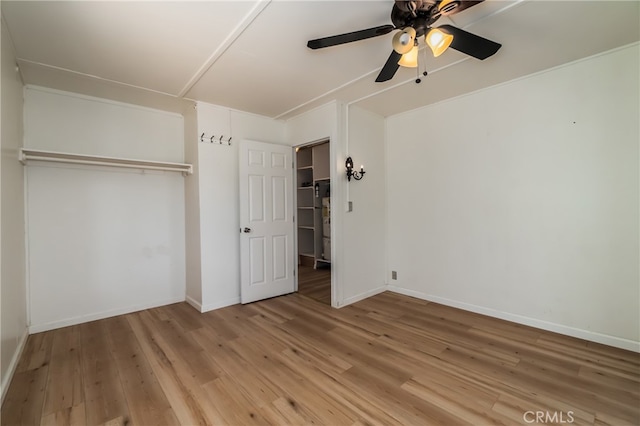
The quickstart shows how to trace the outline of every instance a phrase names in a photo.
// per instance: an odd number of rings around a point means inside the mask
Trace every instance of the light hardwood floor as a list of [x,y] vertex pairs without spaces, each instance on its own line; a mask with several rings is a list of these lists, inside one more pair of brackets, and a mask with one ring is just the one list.
[[300,265],[298,270],[299,276],[298,291],[300,294],[325,304],[331,305],[331,269],[327,268],[319,269],[314,269],[313,267]]
[[526,424],[540,413],[565,424],[632,425],[640,424],[640,354],[562,336],[387,292],[338,310],[297,294],[200,314],[185,303],[176,304],[30,336],[2,408],[2,425],[73,424],[187,425],[302,424],[331,425]]

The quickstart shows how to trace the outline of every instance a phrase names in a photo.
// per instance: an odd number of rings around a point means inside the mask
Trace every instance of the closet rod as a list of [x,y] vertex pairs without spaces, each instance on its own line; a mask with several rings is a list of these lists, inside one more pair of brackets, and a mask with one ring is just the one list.
[[181,172],[184,174],[193,174],[193,168],[191,164],[164,162],[151,161],[110,157],[47,151],[37,150],[22,148],[19,153],[19,161],[25,165],[30,161],[39,161],[89,165],[105,166],[151,170]]

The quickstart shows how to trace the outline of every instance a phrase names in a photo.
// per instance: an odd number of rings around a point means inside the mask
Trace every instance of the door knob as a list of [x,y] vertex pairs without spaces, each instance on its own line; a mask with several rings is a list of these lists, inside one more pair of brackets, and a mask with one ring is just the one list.
[[251,228],[245,227],[243,231],[245,233],[249,233],[251,232]]

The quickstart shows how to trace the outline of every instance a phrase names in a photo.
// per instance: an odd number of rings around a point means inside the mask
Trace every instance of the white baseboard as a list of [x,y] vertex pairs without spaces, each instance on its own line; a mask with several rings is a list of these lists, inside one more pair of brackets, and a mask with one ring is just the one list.
[[389,291],[445,305],[488,316],[561,334],[636,352],[640,352],[640,342],[603,334],[537,319],[501,311],[431,295],[417,291],[389,285],[386,289]]
[[1,388],[0,405],[4,402],[4,399],[7,391],[15,372],[19,360],[25,347],[27,339],[29,334],[27,329],[25,328],[24,332],[12,357],[8,368],[6,374],[2,377],[2,381],[0,385]]
[[187,296],[185,301],[189,304],[201,313],[202,313],[222,308],[240,303],[240,299],[239,297],[221,301],[215,303],[204,305],[192,298]]
[[381,293],[387,290],[387,286],[384,285],[368,291],[345,299],[339,304],[338,308],[341,308],[357,302],[373,296],[377,294]]
[[34,324],[29,327],[29,334],[32,334],[55,329],[79,324],[125,314],[143,310],[185,301],[184,296],[151,302],[107,311],[64,319],[41,324]]
[[187,295],[185,301],[190,305],[200,312],[202,313],[202,307],[201,303],[197,301],[191,297]]
[[201,311],[202,313],[222,308],[233,305],[239,304],[240,302],[240,297],[237,297],[229,299],[216,302],[204,305],[201,306]]

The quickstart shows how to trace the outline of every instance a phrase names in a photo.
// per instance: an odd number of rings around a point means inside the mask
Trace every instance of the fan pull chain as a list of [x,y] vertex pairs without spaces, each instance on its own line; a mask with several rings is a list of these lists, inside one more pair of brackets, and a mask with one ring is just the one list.
[[[417,85],[418,84],[421,83],[420,72],[420,62],[419,57],[420,55],[418,53],[418,65],[416,68],[417,77],[415,81]],[[423,49],[424,55],[424,70],[421,74],[426,77],[428,74],[426,70],[427,54],[427,48]]]

